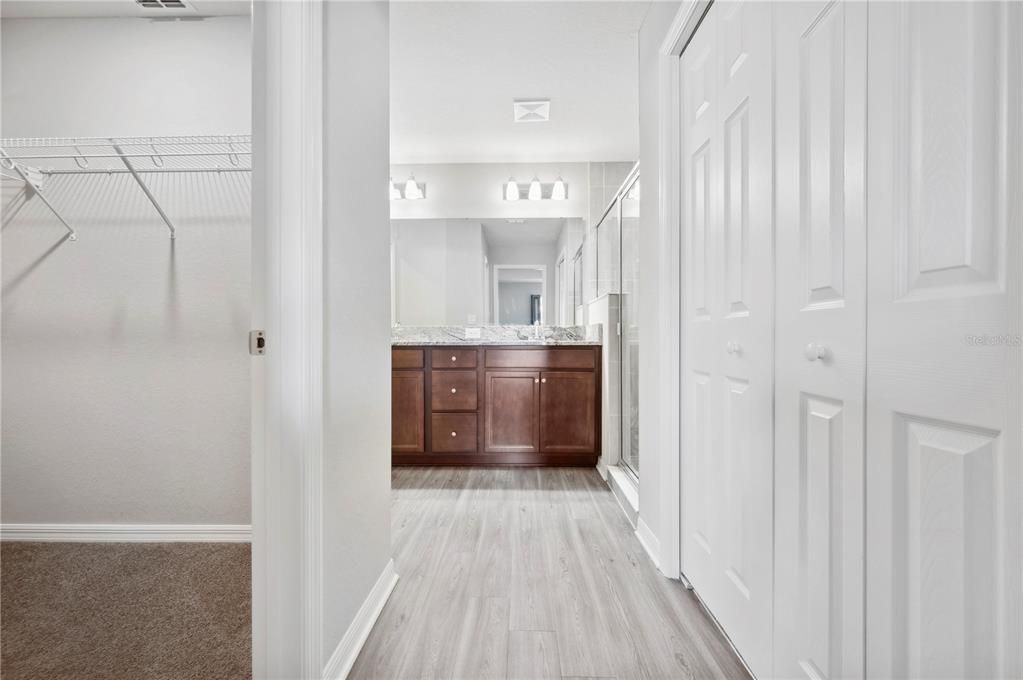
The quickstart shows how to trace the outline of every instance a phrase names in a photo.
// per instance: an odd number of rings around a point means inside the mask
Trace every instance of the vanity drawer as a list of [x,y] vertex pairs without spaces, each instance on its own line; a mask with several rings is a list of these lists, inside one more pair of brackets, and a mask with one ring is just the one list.
[[445,348],[433,349],[431,359],[433,369],[450,369],[473,368],[477,367],[477,348]]
[[433,413],[432,418],[432,431],[431,440],[433,452],[475,452],[477,448],[477,416],[474,412],[470,414],[456,413]]
[[477,410],[477,374],[475,370],[449,370],[443,371],[433,370],[431,374],[431,411],[460,411]]
[[539,368],[589,370],[596,369],[597,355],[592,346],[568,348],[502,348],[485,350],[485,364],[487,368],[513,368],[534,369]]
[[424,367],[424,351],[421,349],[399,348],[392,348],[392,369],[411,369]]

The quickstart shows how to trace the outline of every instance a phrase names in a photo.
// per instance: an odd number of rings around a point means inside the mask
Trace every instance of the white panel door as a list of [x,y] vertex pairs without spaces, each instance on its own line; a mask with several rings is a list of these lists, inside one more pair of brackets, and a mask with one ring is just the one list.
[[1023,83],[1023,4],[950,2],[870,5],[868,194],[867,479],[867,675],[872,678],[1018,678],[1023,676],[1023,555],[1021,551],[1021,354],[1020,245],[1023,202],[1021,87]]
[[864,170],[866,135],[866,3],[807,2],[775,5],[776,111],[776,194],[777,224],[775,439],[775,678],[863,678],[864,436],[866,293]]
[[765,3],[732,3],[713,4],[682,58],[683,128],[683,176],[685,185],[687,276],[687,340],[685,426],[686,444],[684,486],[686,515],[684,571],[754,672],[765,677],[771,673],[772,631],[773,317],[772,100],[771,7]]
[[683,533],[683,571],[709,607],[719,602],[722,583],[716,561],[721,550],[718,493],[721,460],[718,455],[717,402],[715,395],[720,383],[718,331],[720,290],[717,262],[720,244],[715,227],[721,195],[716,163],[712,174],[712,157],[719,142],[714,136],[717,125],[716,73],[718,57],[715,47],[717,14],[713,9],[706,17],[682,56],[680,67],[681,87],[682,163],[686,284],[684,290],[686,304],[683,415],[684,450],[682,486],[684,520]]

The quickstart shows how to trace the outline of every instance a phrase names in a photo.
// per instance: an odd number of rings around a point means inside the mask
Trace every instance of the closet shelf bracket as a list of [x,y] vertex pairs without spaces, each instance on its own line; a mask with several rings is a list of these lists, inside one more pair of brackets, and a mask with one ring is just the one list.
[[176,236],[176,231],[172,222],[146,184],[130,159],[124,152],[119,144],[112,144],[113,148],[120,158],[123,163],[143,192],[153,205],[168,228],[169,232],[169,237],[173,240]]
[[34,194],[49,209],[66,229],[69,235],[69,239],[73,241],[77,240],[77,232],[49,200],[42,188],[42,174],[14,161],[4,150],[0,149],[0,161],[3,167],[16,173],[25,183],[26,191],[30,192],[29,197]]

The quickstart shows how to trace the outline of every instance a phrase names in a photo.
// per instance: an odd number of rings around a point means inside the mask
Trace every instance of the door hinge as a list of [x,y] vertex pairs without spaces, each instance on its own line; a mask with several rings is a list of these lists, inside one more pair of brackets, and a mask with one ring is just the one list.
[[260,330],[252,330],[249,334],[249,350],[250,354],[255,356],[264,355],[266,351],[266,340],[264,331]]

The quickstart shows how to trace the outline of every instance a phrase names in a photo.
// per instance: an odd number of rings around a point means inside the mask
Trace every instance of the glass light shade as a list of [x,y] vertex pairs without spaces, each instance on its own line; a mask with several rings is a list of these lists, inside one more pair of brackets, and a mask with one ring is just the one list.
[[408,200],[418,200],[424,197],[423,196],[414,177],[415,176],[410,176],[405,185],[405,198]]
[[520,198],[518,185],[513,178],[510,178],[505,186],[505,200],[512,201],[516,201]]
[[528,193],[528,200],[537,201],[542,199],[542,188],[538,178],[534,177],[529,186]]
[[551,195],[551,200],[566,200],[566,185],[562,178],[559,176],[553,185]]

